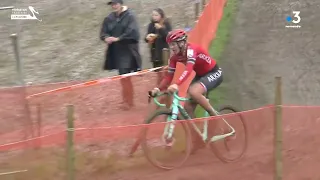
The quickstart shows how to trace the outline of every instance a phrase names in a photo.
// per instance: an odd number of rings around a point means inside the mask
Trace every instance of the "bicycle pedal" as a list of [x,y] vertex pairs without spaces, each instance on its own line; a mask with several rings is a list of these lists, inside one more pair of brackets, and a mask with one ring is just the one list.
[[227,141],[235,140],[236,138],[236,134],[234,132],[234,134],[225,138]]
[[175,139],[173,138],[171,139],[166,139],[165,141],[166,145],[164,146],[168,147],[172,147],[175,141]]

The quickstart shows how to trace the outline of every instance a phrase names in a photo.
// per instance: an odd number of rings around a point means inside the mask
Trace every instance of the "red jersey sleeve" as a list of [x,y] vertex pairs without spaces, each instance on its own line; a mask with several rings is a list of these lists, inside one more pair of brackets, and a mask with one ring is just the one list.
[[160,81],[159,88],[161,91],[166,89],[167,87],[171,82],[173,78],[174,73],[176,68],[176,61],[172,56],[169,61],[168,71],[167,72],[165,76],[161,82]]
[[185,70],[179,78],[176,84],[179,86],[180,85],[186,80],[191,73],[193,69],[194,65],[196,61],[197,56],[197,52],[193,49],[194,48],[188,47],[187,52],[187,61]]

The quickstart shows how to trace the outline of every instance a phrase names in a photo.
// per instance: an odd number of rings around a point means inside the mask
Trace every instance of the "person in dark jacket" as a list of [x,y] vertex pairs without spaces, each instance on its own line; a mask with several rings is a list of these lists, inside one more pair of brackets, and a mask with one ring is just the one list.
[[140,36],[138,24],[134,14],[127,6],[123,6],[123,0],[111,0],[107,5],[111,5],[114,12],[111,13],[104,19],[100,34],[100,39],[108,44],[108,49],[106,55],[106,59],[104,67],[105,70],[109,70],[118,69],[120,74],[126,74],[141,68],[141,57],[139,51],[139,42]]
[[[100,33],[100,39],[105,42],[108,46],[106,53],[104,66],[104,70],[109,70],[118,69],[119,75],[126,74],[132,72],[139,71],[141,68],[141,56],[139,50],[139,43],[140,35],[139,30],[138,23],[134,14],[131,9],[123,5],[123,0],[112,0],[106,4],[111,5],[113,12],[111,13],[104,19]],[[125,106],[125,110],[133,106],[133,88],[130,77],[127,78],[123,79],[122,78],[121,83],[123,88],[122,93],[124,100]]]
[[166,41],[166,37],[168,33],[168,32],[172,30],[172,27],[168,19],[167,19],[163,10],[159,8],[157,8],[152,11],[152,17],[151,21],[148,26],[147,34],[145,38],[145,42],[149,43],[151,56],[151,62],[153,63],[153,67],[159,67],[164,65],[162,54],[162,49],[164,48],[168,48],[168,45]]
[[[164,12],[161,8],[157,8],[152,11],[152,16],[151,21],[148,26],[147,33],[145,37],[145,41],[149,44],[151,57],[151,61],[153,65],[154,68],[164,66],[162,50],[169,47],[166,41],[166,37],[168,33],[168,32],[172,30],[172,27],[169,21],[166,17]],[[162,69],[159,69],[157,81],[158,85],[159,84],[162,78],[163,75],[164,77],[163,71],[161,74]]]

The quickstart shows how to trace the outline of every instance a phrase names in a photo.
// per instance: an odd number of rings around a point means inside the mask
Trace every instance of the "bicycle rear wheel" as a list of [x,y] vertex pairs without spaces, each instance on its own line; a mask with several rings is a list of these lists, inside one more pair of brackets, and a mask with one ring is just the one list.
[[[159,109],[151,116],[145,122],[148,126],[144,128],[142,132],[141,143],[142,149],[148,161],[153,165],[161,169],[170,170],[179,167],[184,164],[190,155],[191,151],[191,141],[190,130],[188,126],[187,127],[187,122],[175,121],[175,126],[173,136],[174,138],[168,141],[168,139],[162,138],[166,123],[159,123],[155,124],[156,119],[161,121],[159,122],[165,122],[168,116],[171,116],[171,110],[167,109]],[[150,141],[148,137],[159,139],[161,144],[165,145],[161,148],[156,147],[159,143],[151,140]],[[169,155],[169,150],[172,150],[172,154]],[[164,117],[160,117],[162,114]],[[161,142],[162,139],[164,140]]]
[[[212,134],[216,135],[217,134],[225,134],[231,132],[231,128],[223,121],[223,119],[227,121],[235,130],[235,134],[220,140],[212,142],[210,142],[210,147],[213,152],[221,161],[226,163],[231,162],[237,161],[243,157],[246,151],[248,143],[248,132],[246,123],[244,117],[240,114],[231,115],[213,120],[213,121],[217,121],[212,129],[214,132],[210,134],[212,137]],[[218,109],[219,114],[221,115],[225,114],[222,112],[228,111],[232,113],[236,113],[239,112],[237,109],[231,106],[226,105],[222,106]],[[239,151],[236,154],[235,151]],[[240,139],[242,135],[242,140]]]

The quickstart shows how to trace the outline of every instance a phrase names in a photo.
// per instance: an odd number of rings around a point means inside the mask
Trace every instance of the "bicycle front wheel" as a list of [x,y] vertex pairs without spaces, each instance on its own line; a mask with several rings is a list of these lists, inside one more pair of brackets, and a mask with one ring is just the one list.
[[[218,109],[220,115],[231,113],[236,113],[237,114],[227,116],[216,119],[211,121],[214,123],[214,127],[211,129],[214,129],[214,135],[221,134],[225,134],[231,132],[231,128],[226,124],[226,122],[235,129],[235,134],[231,136],[225,138],[221,140],[215,141],[210,143],[210,147],[213,152],[221,161],[226,163],[231,162],[237,161],[243,157],[246,151],[248,143],[248,132],[246,123],[244,118],[242,114],[235,112],[239,112],[237,109],[231,106],[223,106]],[[209,124],[210,125],[210,121]]]
[[[168,138],[168,137],[164,135],[165,129],[166,124],[168,125],[169,123],[165,123],[168,117],[170,117],[172,113],[169,109],[159,109],[151,116],[145,122],[148,126],[143,129],[141,143],[142,149],[148,161],[153,165],[161,169],[170,170],[182,166],[187,160],[190,155],[191,149],[191,143],[190,130],[186,122],[176,121],[174,123],[175,125],[172,138]],[[155,123],[157,122],[163,122],[161,123]]]

